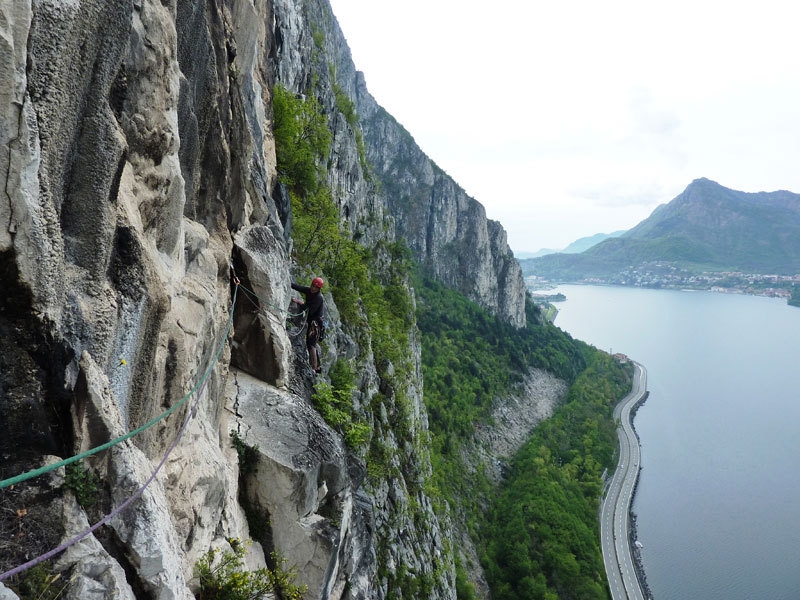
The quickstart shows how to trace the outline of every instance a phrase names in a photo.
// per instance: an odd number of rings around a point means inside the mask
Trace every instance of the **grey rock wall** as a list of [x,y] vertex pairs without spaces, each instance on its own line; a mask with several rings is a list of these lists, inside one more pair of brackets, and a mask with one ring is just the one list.
[[508,246],[505,232],[499,223],[487,219],[482,205],[468,195],[421,151],[407,131],[375,103],[363,84],[357,87],[359,109],[362,115],[369,158],[382,184],[384,202],[395,221],[398,238],[405,239],[417,260],[424,266],[429,274],[518,327],[525,325],[524,297],[525,289],[521,271]]
[[521,269],[509,247],[503,225],[486,218],[485,209],[423,153],[406,130],[374,100],[361,73],[356,70],[345,38],[325,0],[312,0],[300,8],[290,3],[278,3],[277,80],[292,91],[303,93],[316,86],[315,92],[326,102],[329,112],[335,112],[332,86],[337,85],[355,104],[364,138],[366,157],[371,167],[369,181],[362,172],[347,124],[341,117],[334,119],[334,145],[329,176],[333,189],[337,190],[341,208],[352,227],[368,240],[374,233],[362,223],[371,215],[372,228],[389,225],[393,238],[405,240],[415,258],[429,274],[518,327],[525,325],[525,287]]
[[[432,599],[455,597],[449,521],[436,515],[423,487],[432,467],[423,442],[428,424],[422,397],[419,341],[414,326],[409,332],[412,364],[402,405],[384,377],[394,366],[374,364],[369,338],[352,339],[340,325],[334,297],[327,297],[331,322],[324,368],[341,356],[357,362],[359,381],[354,408],[368,422],[390,465],[384,477],[367,480],[364,453],[351,451],[308,403],[314,383],[305,361],[303,338],[287,315],[292,277],[290,204],[286,190],[277,184],[270,102],[274,82],[301,93],[314,84],[329,120],[333,143],[327,173],[345,228],[367,246],[403,238],[431,274],[519,326],[524,325],[524,286],[501,227],[418,149],[406,132],[369,97],[327,2],[226,0],[0,0],[0,282],[0,423],[0,478],[89,449],[132,430],[177,405],[176,411],[131,439],[82,463],[101,479],[98,503],[84,510],[63,487],[64,470],[0,491],[2,506],[27,506],[27,517],[2,510],[0,531],[13,527],[26,541],[0,544],[0,572],[52,548],[122,504],[147,483],[140,498],[105,527],[63,553],[49,567],[70,580],[64,596],[189,598],[199,590],[194,564],[210,548],[229,548],[229,538],[257,538],[247,557],[248,568],[264,567],[274,549],[299,569],[298,582],[309,586],[308,598],[387,598],[413,581]],[[336,108],[336,86],[355,101],[373,172],[364,172],[354,127]],[[230,432],[260,448],[257,473],[241,475]],[[252,532],[242,503],[255,507],[272,522],[267,532]],[[248,290],[233,295],[232,272]]]
[[[270,215],[266,195],[254,196],[242,183],[254,161],[268,174],[269,144],[256,146],[254,131],[237,130],[236,160],[232,160],[231,121],[245,121],[244,101],[232,109],[229,99],[239,82],[226,54],[222,65],[186,75],[177,59],[183,44],[224,49],[236,23],[222,8],[199,3],[194,14],[217,27],[186,27],[185,4],[137,1],[28,1],[0,3],[3,94],[0,124],[4,179],[0,215],[0,263],[5,297],[0,308],[3,350],[0,362],[0,418],[9,428],[0,441],[3,478],[20,473],[56,456],[67,457],[127,432],[178,403],[211,365],[217,347],[224,351],[208,375],[195,417],[159,472],[154,473],[187,416],[187,404],[137,437],[83,462],[103,481],[99,501],[80,518],[50,519],[62,493],[43,477],[2,491],[2,501],[31,507],[17,525],[22,541],[0,548],[2,571],[52,548],[123,503],[153,477],[139,499],[101,530],[70,549],[48,568],[68,573],[66,597],[84,597],[84,591],[107,596],[133,589],[159,598],[192,597],[195,561],[218,538],[247,535],[247,525],[236,498],[237,472],[230,460],[223,391],[231,354],[224,344],[230,303],[231,229]],[[236,32],[258,29],[256,22],[244,17]],[[193,154],[181,135],[205,145]],[[190,136],[192,117],[201,125]]]

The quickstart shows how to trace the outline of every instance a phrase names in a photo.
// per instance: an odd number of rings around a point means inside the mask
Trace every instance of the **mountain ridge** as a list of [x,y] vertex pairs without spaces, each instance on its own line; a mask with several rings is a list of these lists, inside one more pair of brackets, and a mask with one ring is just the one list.
[[626,232],[626,230],[619,230],[609,234],[603,233],[599,233],[589,236],[582,237],[570,243],[569,245],[562,249],[542,248],[535,252],[523,252],[515,253],[515,256],[520,260],[536,258],[550,254],[562,253],[567,254],[571,254],[583,252],[607,239],[620,236]]
[[661,262],[672,263],[693,271],[730,271],[786,275],[800,272],[800,195],[786,190],[752,193],[733,190],[706,178],[699,178],[690,183],[684,191],[669,202],[658,206],[649,217],[619,237],[606,240],[578,255],[552,255],[522,262],[524,272],[554,279],[567,280],[608,277],[626,269],[639,268],[648,263]]

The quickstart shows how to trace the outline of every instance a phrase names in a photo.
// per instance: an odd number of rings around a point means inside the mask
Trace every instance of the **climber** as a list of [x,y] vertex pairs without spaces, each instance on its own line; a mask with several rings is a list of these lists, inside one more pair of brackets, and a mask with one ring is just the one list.
[[304,302],[297,298],[291,298],[292,302],[298,304],[301,309],[307,311],[306,321],[307,325],[306,341],[310,365],[315,373],[321,373],[320,357],[322,352],[317,342],[321,341],[324,330],[324,301],[321,292],[324,282],[321,277],[315,277],[309,287],[298,285],[292,282],[291,287],[305,296],[306,301]]

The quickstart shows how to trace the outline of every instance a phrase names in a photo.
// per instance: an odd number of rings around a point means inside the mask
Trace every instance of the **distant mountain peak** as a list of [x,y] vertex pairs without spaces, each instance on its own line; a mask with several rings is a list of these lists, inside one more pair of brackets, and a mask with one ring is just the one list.
[[636,265],[655,262],[664,262],[692,266],[699,270],[738,271],[767,274],[800,274],[800,194],[784,191],[750,193],[727,188],[707,178],[698,178],[691,182],[684,191],[671,201],[656,208],[649,217],[617,239],[608,239],[579,255],[539,258],[523,269],[534,274],[557,273],[561,279],[574,280],[586,277],[603,277]]
[[693,180],[687,187],[687,189],[694,186],[698,186],[711,185],[715,186],[722,187],[718,182],[712,180],[705,177],[701,177]]

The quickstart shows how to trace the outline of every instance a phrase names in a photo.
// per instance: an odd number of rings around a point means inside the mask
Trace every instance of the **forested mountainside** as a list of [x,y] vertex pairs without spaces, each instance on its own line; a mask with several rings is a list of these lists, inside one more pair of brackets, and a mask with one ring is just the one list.
[[[597,552],[573,553],[573,541],[562,541],[553,554],[532,547],[525,569],[503,574],[503,546],[483,547],[500,529],[475,530],[478,511],[489,511],[506,472],[498,466],[522,447],[536,422],[572,405],[575,386],[600,356],[541,320],[527,303],[520,268],[510,253],[502,227],[419,150],[408,133],[370,97],[326,0],[266,1],[22,0],[1,3],[0,161],[5,193],[0,209],[0,421],[0,595],[27,597],[188,598],[272,590],[281,598],[451,598],[486,592],[482,566],[497,589],[570,594],[602,590],[604,575],[594,569]],[[291,282],[307,283],[312,275],[323,276],[328,321],[321,375],[312,374],[306,359],[303,318],[290,312]],[[546,466],[565,465],[564,484],[582,492],[585,500],[565,503],[584,515],[596,497],[601,461],[586,461],[573,433],[543,454]],[[458,297],[484,326],[468,341],[457,310],[430,321],[438,301],[418,286]],[[459,491],[469,480],[455,480],[454,450],[473,472],[485,472],[486,491],[461,512]],[[457,402],[464,403],[483,380],[474,416],[457,416],[458,436],[450,437],[449,380],[460,379]],[[493,343],[502,345],[505,365],[489,378],[483,361]],[[469,342],[480,351],[469,365],[444,349]],[[425,372],[432,382],[427,401],[437,419],[432,427],[423,394]],[[609,387],[595,404],[607,408],[617,392]],[[503,331],[505,338],[481,342],[488,331]]]
[[679,195],[668,203],[660,206],[646,219],[619,237],[607,240],[578,255],[559,254],[522,261],[526,272],[552,279],[575,281],[587,278],[607,278],[658,263],[668,264],[694,272],[709,271],[732,271],[748,273],[789,275],[800,273],[800,194],[784,191],[749,193],[733,190],[704,178],[694,181]]

